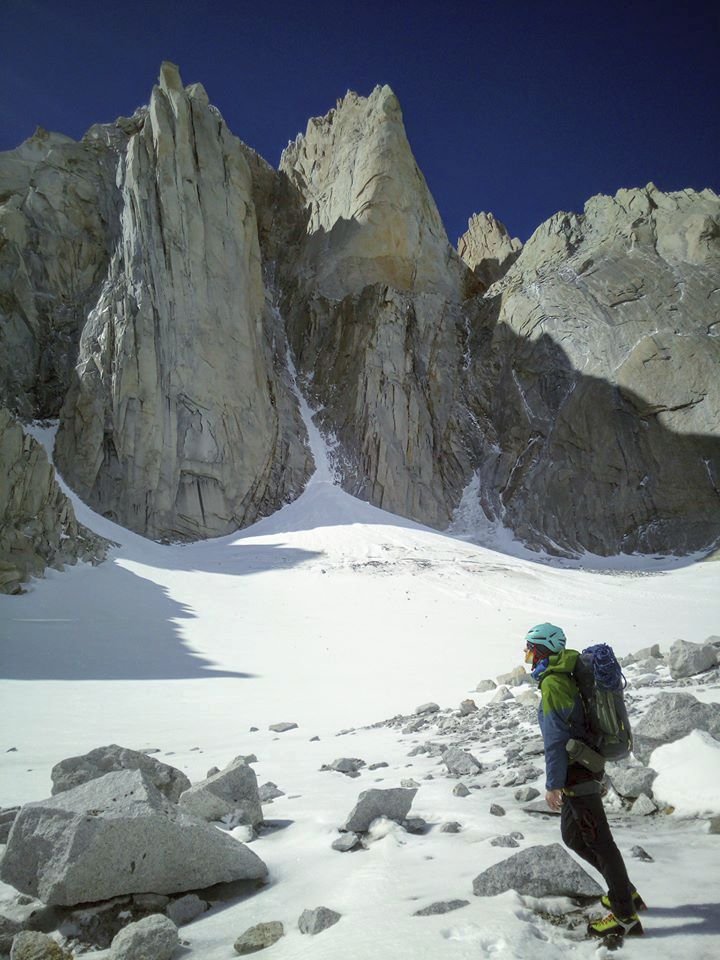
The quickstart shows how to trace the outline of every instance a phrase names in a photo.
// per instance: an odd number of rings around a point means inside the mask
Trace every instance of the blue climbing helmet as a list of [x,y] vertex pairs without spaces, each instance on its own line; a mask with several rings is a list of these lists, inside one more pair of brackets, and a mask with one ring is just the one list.
[[549,651],[554,654],[558,653],[565,649],[566,639],[564,632],[560,627],[547,622],[535,626],[527,632],[525,639],[527,645],[544,647]]

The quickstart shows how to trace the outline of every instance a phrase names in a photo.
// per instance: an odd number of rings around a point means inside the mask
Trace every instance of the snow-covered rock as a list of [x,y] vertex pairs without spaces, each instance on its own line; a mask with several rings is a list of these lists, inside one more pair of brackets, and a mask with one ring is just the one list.
[[400,823],[406,818],[418,789],[393,788],[385,789],[373,788],[360,793],[357,803],[349,815],[344,825],[344,830],[351,832],[362,832],[367,831],[374,820],[381,817]]
[[120,931],[113,940],[110,949],[110,960],[169,960],[180,941],[175,923],[167,917],[159,914],[153,914],[127,926]]
[[262,822],[263,816],[255,771],[245,761],[244,757],[239,757],[218,773],[186,790],[179,799],[179,806],[191,814],[206,821],[216,821],[227,815],[232,815],[235,824],[244,824],[254,827]]
[[268,870],[259,857],[232,837],[183,812],[160,793],[142,770],[113,772],[46,800],[25,805],[14,824],[0,868],[1,879],[48,904],[68,905],[108,899],[119,895],[149,891],[169,893],[195,889],[230,880],[263,878]]
[[479,874],[473,881],[473,891],[476,896],[492,896],[510,890],[536,897],[561,896],[594,898],[602,895],[603,891],[592,877],[558,844],[530,847],[496,864]]
[[172,802],[177,802],[182,792],[190,787],[190,780],[183,772],[144,753],[126,748],[115,744],[110,744],[93,750],[86,754],[62,760],[53,767],[51,774],[53,784],[51,793],[55,795],[115,771],[124,770],[142,770],[157,789]]
[[705,731],[693,730],[687,736],[672,743],[663,745],[654,750],[651,758],[653,766],[658,772],[653,788],[654,795],[658,802],[672,806],[677,814],[687,816],[720,815],[720,742]]

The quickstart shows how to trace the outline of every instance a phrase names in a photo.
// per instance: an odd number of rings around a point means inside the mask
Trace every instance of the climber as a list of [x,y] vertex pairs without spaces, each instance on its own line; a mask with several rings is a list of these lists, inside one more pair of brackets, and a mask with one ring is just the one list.
[[590,936],[604,937],[610,934],[625,936],[642,935],[643,929],[637,911],[647,908],[641,897],[630,883],[624,862],[612,836],[601,798],[600,780],[603,774],[594,773],[568,757],[566,746],[570,739],[587,743],[589,739],[583,704],[573,673],[579,652],[566,648],[566,638],[562,629],[549,623],[544,623],[530,629],[525,637],[526,649],[525,662],[531,665],[533,678],[538,681],[541,695],[538,717],[544,743],[546,770],[546,803],[552,811],[561,813],[561,835],[565,844],[602,874],[608,886],[608,893],[601,898],[601,903],[612,912],[602,919],[587,926]]

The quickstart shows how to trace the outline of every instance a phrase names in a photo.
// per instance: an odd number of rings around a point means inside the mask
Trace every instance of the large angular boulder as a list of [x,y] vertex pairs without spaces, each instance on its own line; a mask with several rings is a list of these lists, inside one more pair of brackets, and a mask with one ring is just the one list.
[[220,820],[224,816],[232,814],[236,822],[255,827],[263,821],[263,815],[255,771],[239,756],[223,770],[192,786],[181,795],[179,802],[180,807],[195,816],[208,821]]
[[493,896],[509,890],[536,897],[558,896],[595,898],[602,895],[603,890],[596,882],[564,849],[559,843],[545,846],[534,846],[521,851],[483,871],[473,880],[473,891],[476,896]]
[[671,645],[667,660],[672,678],[676,679],[694,676],[715,666],[718,661],[718,651],[709,643],[693,643],[678,639]]
[[343,829],[352,832],[360,832],[367,831],[374,820],[383,817],[400,823],[406,818],[417,790],[416,788],[401,788],[379,789],[373,788],[360,793],[357,803],[349,815]]
[[703,703],[689,693],[661,693],[633,728],[633,752],[643,763],[647,763],[653,750],[662,744],[676,741],[688,735],[694,730],[702,730],[708,732],[716,739],[720,739],[720,703]]
[[200,888],[232,880],[262,878],[268,873],[265,864],[252,851],[229,835],[189,815],[165,798],[142,770],[125,770],[108,774],[46,800],[24,805],[12,829],[0,868],[0,878],[20,890],[53,905],[70,905],[148,891],[165,894]]
[[170,801],[177,802],[182,792],[188,789],[191,785],[190,781],[183,772],[144,753],[119,746],[115,743],[92,750],[86,754],[65,759],[56,764],[51,771],[52,787],[52,796],[103,776],[108,773],[125,769],[130,770],[142,770],[157,789]]

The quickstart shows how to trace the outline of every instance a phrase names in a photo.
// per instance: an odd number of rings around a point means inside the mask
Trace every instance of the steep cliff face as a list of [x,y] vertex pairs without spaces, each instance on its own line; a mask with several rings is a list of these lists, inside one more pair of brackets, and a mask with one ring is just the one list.
[[126,139],[118,127],[116,142],[110,143],[98,127],[80,144],[62,135],[40,130],[16,150],[0,155],[0,391],[0,402],[24,417],[57,417],[67,389],[81,331],[88,311],[95,302],[107,270],[112,239],[117,229],[117,193],[114,181],[117,143]]
[[75,379],[64,405],[56,458],[65,477],[87,502],[130,528],[155,538],[194,538],[224,534],[247,524],[299,493],[311,466],[296,405],[287,396],[287,384],[275,371],[273,350],[262,323],[266,309],[250,171],[238,140],[230,133],[198,84],[184,90],[176,67],[164,63],[143,127],[130,138],[117,175],[122,185],[121,235],[100,297],[83,331]]
[[0,408],[0,531],[0,593],[19,593],[22,583],[31,575],[40,575],[48,565],[60,569],[66,563],[75,563],[78,559],[96,562],[103,558],[107,544],[77,523],[72,506],[55,481],[54,471],[42,447],[33,437],[26,435],[21,425],[7,409]]
[[282,305],[299,370],[315,403],[322,408],[318,415],[325,432],[337,439],[335,470],[344,488],[386,509],[440,527],[447,525],[470,469],[459,439],[457,379],[462,353],[461,300],[474,283],[471,273],[449,245],[437,208],[414,159],[404,130],[399,103],[389,87],[377,87],[368,99],[349,93],[326,117],[310,120],[305,136],[299,136],[282,155],[281,168],[304,202],[308,224],[294,256],[281,266]]
[[509,272],[475,308],[491,320],[484,346],[489,362],[480,364],[478,379],[492,381],[482,412],[489,426],[479,466],[484,507],[490,516],[500,518],[530,542],[555,549],[590,550],[600,553],[690,551],[708,547],[720,534],[720,340],[717,336],[717,313],[720,302],[720,199],[710,191],[663,194],[651,185],[646,190],[628,190],[589,201],[582,216],[559,214],[536,231]]
[[[134,530],[155,538],[196,538],[228,533],[298,496],[313,468],[286,361],[288,345],[325,435],[335,439],[334,468],[342,487],[391,511],[444,529],[474,474],[486,516],[504,523],[530,544],[558,552],[683,552],[709,548],[720,535],[720,202],[711,191],[664,194],[653,187],[590,199],[582,215],[557,213],[522,247],[490,213],[472,217],[455,253],[408,143],[398,102],[389,87],[377,87],[367,99],[351,92],[286,148],[277,171],[231,134],[199,84],[184,89],[176,67],[165,63],[148,107],[113,125],[93,127],[80,144],[43,131],[0,161],[0,400],[26,417],[55,415],[64,399],[56,452],[64,476],[89,504]],[[58,530],[63,530],[65,505],[57,501]]]

